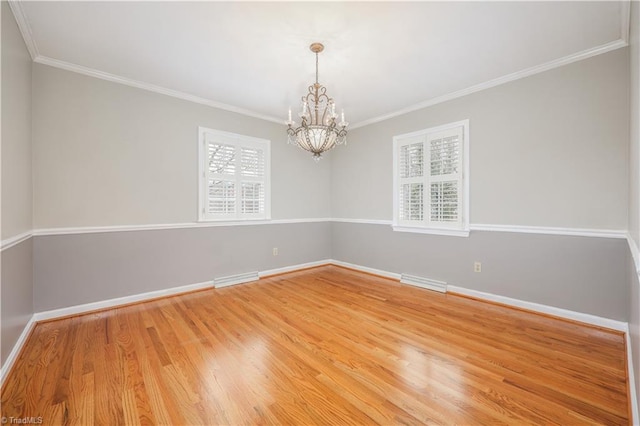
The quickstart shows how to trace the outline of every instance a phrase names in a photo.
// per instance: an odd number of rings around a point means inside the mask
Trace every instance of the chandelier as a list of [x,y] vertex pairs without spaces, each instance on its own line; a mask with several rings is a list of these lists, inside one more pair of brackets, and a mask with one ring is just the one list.
[[314,84],[308,87],[308,94],[302,97],[302,108],[299,114],[302,123],[298,127],[292,119],[291,111],[289,107],[287,126],[288,142],[314,154],[314,160],[319,161],[323,153],[341,144],[346,144],[347,127],[349,123],[345,122],[344,110],[342,110],[340,123],[336,122],[337,117],[334,100],[326,94],[326,88],[318,83],[318,54],[324,50],[323,44],[319,43],[310,44],[310,49],[316,56],[316,80]]

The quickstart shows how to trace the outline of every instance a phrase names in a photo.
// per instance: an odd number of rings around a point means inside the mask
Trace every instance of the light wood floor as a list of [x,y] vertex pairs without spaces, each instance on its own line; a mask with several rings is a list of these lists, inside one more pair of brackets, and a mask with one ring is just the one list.
[[203,291],[37,325],[1,392],[2,416],[43,416],[43,424],[172,424],[176,425],[303,424],[591,424],[629,424],[624,340],[621,334],[451,295],[443,295],[333,266],[328,266],[264,279],[257,283]]

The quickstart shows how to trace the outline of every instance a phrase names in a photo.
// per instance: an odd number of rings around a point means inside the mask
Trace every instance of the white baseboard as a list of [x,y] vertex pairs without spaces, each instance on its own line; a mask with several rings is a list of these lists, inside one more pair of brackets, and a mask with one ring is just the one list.
[[447,283],[445,282],[427,278],[403,273],[401,276],[400,282],[429,290],[436,291],[443,293],[447,293]]
[[622,321],[614,320],[590,314],[583,313],[541,304],[507,297],[451,285],[447,287],[449,292],[456,293],[476,298],[499,303],[528,310],[555,316],[588,324],[625,332],[628,330],[628,324]]
[[[14,346],[0,372],[0,387],[4,382],[5,378],[15,362],[33,327],[40,321],[49,320],[128,304],[208,288],[213,288],[213,281],[199,283],[139,294],[41,312],[33,314]],[[639,419],[634,376],[631,346],[628,323],[540,304],[478,291],[456,286],[448,286],[449,291],[511,306],[517,307],[615,330],[625,332],[626,339],[628,367],[628,375],[630,383],[630,395],[634,424],[638,424]],[[263,271],[259,273],[260,278],[276,274],[330,264],[369,273],[400,281],[401,274],[381,270],[332,259],[323,260]]]
[[[447,285],[447,291],[461,294],[489,301],[497,302],[503,304],[576,321],[624,332],[628,331],[628,323],[597,316],[540,304],[478,291],[452,285]],[[378,275],[384,277],[400,280],[401,274],[394,273],[354,264],[335,260],[331,260],[331,264]]]
[[[640,418],[638,408],[637,392],[635,386],[635,379],[631,343],[628,323],[592,315],[540,304],[478,291],[456,286],[448,285],[447,291],[474,297],[479,299],[496,302],[506,305],[525,309],[554,316],[624,332],[625,333],[627,357],[627,369],[629,384],[629,393],[632,415],[632,425],[640,425]],[[401,275],[389,272],[335,260],[331,260],[331,264],[342,266],[352,269],[370,273],[389,278],[400,280]]]
[[638,405],[637,394],[635,384],[635,376],[633,364],[633,353],[631,341],[630,336],[630,331],[628,325],[625,331],[627,363],[628,383],[629,389],[629,393],[632,415],[632,425],[640,425],[640,419],[638,409]]
[[[34,316],[36,322],[80,314],[97,310],[115,307],[137,302],[189,292],[209,288],[214,288],[214,281],[205,282],[187,285],[117,298],[57,309],[35,313]],[[329,264],[334,261],[328,259],[315,262],[294,265],[286,267],[259,272],[260,278],[278,273],[295,271],[301,269]]]
[[13,348],[8,356],[6,360],[3,364],[0,373],[0,388],[3,384],[9,372],[13,366],[20,352],[36,323],[35,314],[30,317],[30,318],[16,342]]
[[323,260],[311,262],[285,267],[272,269],[259,272],[260,279],[266,277],[273,275],[296,271],[298,270],[310,268],[327,265],[334,262],[330,259]]
[[397,280],[399,281],[401,277],[401,274],[381,270],[358,265],[336,260],[331,260],[330,263],[334,265],[356,270],[388,278]]
[[221,288],[230,286],[240,284],[258,281],[260,279],[259,274],[256,270],[255,272],[252,272],[223,277],[215,278],[213,282],[215,288]]
[[[75,315],[81,314],[103,309],[112,308],[138,302],[209,288],[213,289],[214,285],[213,281],[204,282],[149,292],[101,301],[35,313],[30,318],[23,331],[15,343],[13,348],[6,360],[2,365],[0,372],[0,387],[3,383],[16,360],[30,333],[38,322]],[[312,262],[259,272],[261,278],[278,273],[289,272],[310,267],[326,265],[332,262],[328,259],[323,261]]]
[[103,309],[110,308],[162,297],[174,295],[209,288],[213,288],[213,281],[204,282],[188,285],[133,295],[101,301],[41,312],[34,314],[35,321],[41,321],[70,316]]

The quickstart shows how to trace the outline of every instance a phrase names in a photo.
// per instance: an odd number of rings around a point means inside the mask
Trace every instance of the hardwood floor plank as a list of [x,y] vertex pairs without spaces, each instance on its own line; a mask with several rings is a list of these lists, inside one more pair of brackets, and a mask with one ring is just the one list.
[[630,424],[624,340],[623,334],[454,295],[436,293],[331,265],[269,277],[251,284],[201,291],[39,324],[34,329],[1,391],[1,416],[42,416],[45,424],[178,424],[182,425],[289,424]]

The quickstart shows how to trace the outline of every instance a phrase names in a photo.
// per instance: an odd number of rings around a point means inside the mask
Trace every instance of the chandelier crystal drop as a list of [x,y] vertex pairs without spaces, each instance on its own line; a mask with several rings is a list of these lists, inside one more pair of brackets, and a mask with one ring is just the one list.
[[318,54],[324,50],[324,46],[320,43],[312,43],[310,49],[316,56],[316,80],[314,84],[308,87],[308,93],[302,97],[302,107],[299,116],[302,123],[296,127],[296,122],[292,120],[291,109],[289,111],[287,123],[288,143],[293,144],[313,154],[314,160],[319,161],[323,153],[333,148],[337,145],[346,144],[347,126],[344,116],[344,110],[342,110],[340,123],[336,121],[338,116],[336,113],[334,100],[326,94],[326,88],[318,83]]

